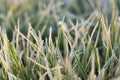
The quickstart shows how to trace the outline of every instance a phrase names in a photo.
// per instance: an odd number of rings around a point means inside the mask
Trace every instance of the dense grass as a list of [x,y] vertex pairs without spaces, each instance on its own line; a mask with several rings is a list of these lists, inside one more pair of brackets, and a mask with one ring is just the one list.
[[[0,0],[0,58],[0,80],[88,80],[107,80],[111,79],[113,80],[120,79],[120,56],[119,58],[120,52],[120,29],[119,8],[119,0],[112,0],[106,3],[106,7],[104,4],[99,4],[102,0],[67,0],[56,0],[18,0],[20,1],[14,0]],[[107,5],[107,10],[106,8]]]

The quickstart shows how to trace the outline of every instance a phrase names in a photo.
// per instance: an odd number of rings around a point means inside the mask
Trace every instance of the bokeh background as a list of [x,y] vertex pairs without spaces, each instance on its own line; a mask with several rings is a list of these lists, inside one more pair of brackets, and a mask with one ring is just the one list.
[[104,14],[108,19],[110,23],[112,16],[112,14],[115,12],[117,12],[119,16],[120,10],[120,0],[0,0],[0,27],[7,30],[7,34],[10,40],[12,40],[12,33],[15,28],[16,25],[17,27],[17,22],[19,19],[20,27],[20,31],[25,34],[27,33],[28,23],[31,23],[35,31],[41,30],[44,35],[43,37],[49,36],[48,35],[48,33],[49,27],[53,27],[53,32],[52,32],[54,36],[56,36],[57,30],[57,22],[62,20],[65,15],[65,22],[66,22],[68,27],[72,25],[70,25],[70,20],[73,20],[71,21],[76,22],[76,20],[81,21],[83,21],[89,17],[95,10],[99,10],[100,12],[104,13]]

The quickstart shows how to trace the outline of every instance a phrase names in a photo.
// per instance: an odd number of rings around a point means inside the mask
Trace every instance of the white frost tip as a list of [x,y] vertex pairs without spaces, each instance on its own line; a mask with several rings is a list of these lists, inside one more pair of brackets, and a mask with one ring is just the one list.
[[62,25],[64,23],[61,21],[57,23],[59,24],[57,25]]

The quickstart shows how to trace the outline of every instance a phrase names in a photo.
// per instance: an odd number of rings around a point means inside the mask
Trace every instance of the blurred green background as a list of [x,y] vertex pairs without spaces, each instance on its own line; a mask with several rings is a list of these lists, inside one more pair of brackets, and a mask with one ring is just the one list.
[[57,30],[57,22],[62,20],[65,15],[65,22],[66,22],[68,27],[72,25],[69,25],[71,19],[74,22],[76,22],[76,20],[81,21],[87,19],[91,14],[91,13],[97,9],[98,10],[105,14],[105,15],[110,21],[113,12],[116,11],[119,13],[120,9],[120,0],[0,0],[0,27],[1,27],[7,31],[8,37],[11,41],[12,37],[12,33],[15,28],[18,24],[17,23],[17,22],[19,18],[20,28],[21,32],[25,34],[27,33],[28,23],[31,23],[33,28],[35,29],[35,31],[41,30],[44,35],[43,37],[49,36],[48,35],[48,31],[50,26],[53,27],[53,35],[56,36]]

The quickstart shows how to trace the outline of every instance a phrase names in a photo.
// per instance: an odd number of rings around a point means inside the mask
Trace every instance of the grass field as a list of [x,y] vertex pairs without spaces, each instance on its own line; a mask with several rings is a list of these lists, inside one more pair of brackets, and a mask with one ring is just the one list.
[[120,16],[119,18],[120,12],[120,0],[0,0],[0,80],[119,80],[120,78],[120,34]]

